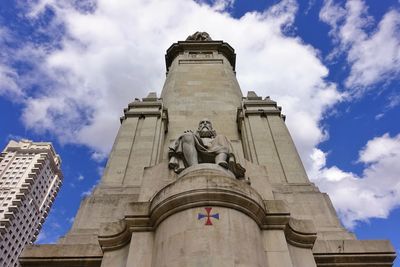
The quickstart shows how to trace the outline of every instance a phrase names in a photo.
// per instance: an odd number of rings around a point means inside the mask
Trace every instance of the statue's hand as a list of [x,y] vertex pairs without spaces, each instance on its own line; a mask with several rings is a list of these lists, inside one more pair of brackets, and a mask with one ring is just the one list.
[[185,130],[184,133],[193,133],[193,131],[191,130]]

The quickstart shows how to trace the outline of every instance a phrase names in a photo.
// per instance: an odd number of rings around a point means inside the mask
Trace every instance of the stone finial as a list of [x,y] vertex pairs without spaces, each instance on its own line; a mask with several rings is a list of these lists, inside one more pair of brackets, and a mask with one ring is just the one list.
[[157,99],[157,93],[155,92],[149,92],[148,96],[144,98],[141,99],[145,102],[148,101],[157,101],[158,97]]
[[212,41],[211,37],[210,36],[207,32],[200,32],[198,31],[193,34],[187,37],[186,41]]
[[260,97],[253,91],[248,91],[247,98],[249,100],[262,100],[262,97]]

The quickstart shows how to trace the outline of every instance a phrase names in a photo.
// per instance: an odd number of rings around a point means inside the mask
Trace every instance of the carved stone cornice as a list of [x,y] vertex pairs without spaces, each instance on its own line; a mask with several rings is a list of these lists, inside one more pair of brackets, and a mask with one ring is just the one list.
[[258,116],[265,117],[271,115],[280,116],[284,121],[287,117],[281,113],[282,109],[279,105],[278,107],[277,102],[276,102],[267,97],[263,99],[255,94],[253,91],[249,91],[247,97],[243,97],[241,106],[237,110],[237,114],[236,118],[239,132],[241,132],[242,123],[245,117],[254,116]]
[[102,248],[107,248],[107,250],[112,250],[117,249],[127,244],[130,240],[130,232],[126,220],[120,220],[115,222],[102,224],[100,228],[99,235],[99,242]]
[[312,249],[316,240],[317,236],[316,229],[314,224],[312,220],[302,220],[291,218],[285,229],[285,233],[286,239],[288,243],[294,246],[299,247]]
[[316,237],[316,232],[311,221],[295,220],[291,217],[285,202],[281,200],[265,200],[250,186],[242,181],[234,179],[220,166],[212,164],[202,164],[202,168],[195,166],[178,176],[177,180],[169,184],[162,189],[148,202],[136,202],[128,205],[124,219],[117,222],[102,225],[98,238],[103,251],[116,249],[128,243],[131,237],[132,232],[141,232],[154,231],[160,223],[168,217],[178,212],[196,207],[215,206],[234,209],[245,214],[254,220],[262,230],[278,229],[283,230],[289,243],[295,246],[312,248]]
[[396,252],[389,240],[317,240],[313,249],[313,254],[318,267],[354,266],[371,267],[378,267],[391,266],[396,257]]
[[164,122],[164,131],[167,132],[168,130],[168,120],[169,122],[168,113],[168,109],[164,106],[161,98],[156,98],[156,93],[150,92],[146,98],[142,98],[142,100],[137,99],[134,101],[128,104],[128,107],[124,109],[124,115],[119,118],[121,123],[126,119],[130,117],[136,117],[140,118],[149,117],[156,117],[161,118]]
[[98,244],[72,244],[68,245],[64,244],[54,244],[46,245],[42,245],[34,245],[26,246],[19,258],[20,266],[27,267],[52,266],[57,267],[79,267],[83,266],[88,267],[100,267],[103,256],[103,253]]
[[173,44],[168,48],[165,56],[166,68],[167,71],[175,58],[181,53],[188,50],[193,51],[199,50],[200,51],[217,51],[222,54],[227,58],[231,65],[234,71],[235,69],[236,55],[233,48],[229,44],[222,41],[180,41]]
[[[265,216],[266,211],[261,196],[252,188],[243,182],[226,175],[224,169],[214,164],[201,164],[206,166],[210,169],[200,169],[193,171],[188,170],[184,175],[178,176],[178,180],[166,186],[153,197],[150,208],[152,222],[155,227],[167,217],[179,211],[191,208],[211,205],[235,209],[244,213],[253,219],[260,226],[264,224],[266,219]],[[216,169],[221,168],[221,170]]]

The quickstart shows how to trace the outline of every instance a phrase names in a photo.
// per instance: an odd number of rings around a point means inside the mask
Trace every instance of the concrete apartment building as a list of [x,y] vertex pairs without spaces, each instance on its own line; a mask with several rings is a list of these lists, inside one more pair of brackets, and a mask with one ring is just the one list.
[[58,192],[63,178],[61,173],[60,166],[61,161],[59,155],[56,154],[51,143],[45,142],[34,142],[27,140],[22,140],[18,142],[10,141],[0,156],[0,266],[5,267],[19,266],[18,257],[24,248],[26,244],[32,244],[36,239],[44,221]]

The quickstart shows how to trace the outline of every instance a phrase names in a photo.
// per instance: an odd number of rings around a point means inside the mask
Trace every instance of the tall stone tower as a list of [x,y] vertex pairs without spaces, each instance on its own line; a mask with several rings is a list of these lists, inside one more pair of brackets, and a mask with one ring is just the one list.
[[86,266],[117,267],[230,266],[301,267],[324,266],[391,266],[396,255],[389,241],[360,241],[342,227],[328,197],[310,182],[286,126],[279,106],[269,98],[263,98],[252,92],[243,97],[235,75],[235,52],[230,45],[222,41],[214,41],[205,33],[197,32],[186,40],[175,43],[166,51],[167,76],[160,98],[151,92],[146,98],[129,103],[121,120],[121,125],[101,181],[92,195],[83,200],[71,230],[57,244],[33,246],[26,249],[20,259],[22,266]]

